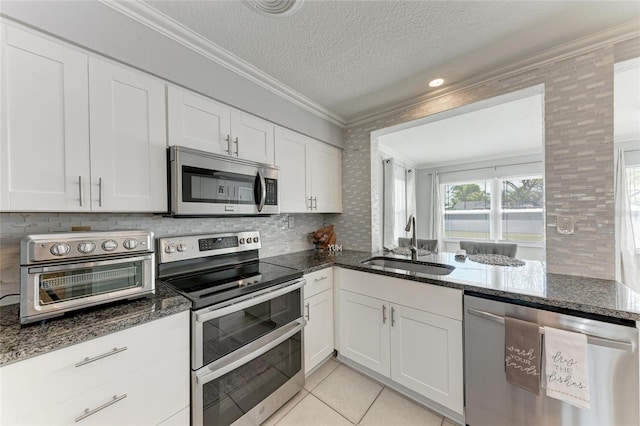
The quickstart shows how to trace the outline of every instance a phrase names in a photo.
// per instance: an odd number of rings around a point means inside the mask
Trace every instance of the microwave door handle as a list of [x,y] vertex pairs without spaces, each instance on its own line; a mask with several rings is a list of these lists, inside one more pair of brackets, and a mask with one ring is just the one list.
[[260,199],[258,205],[258,212],[262,211],[264,207],[266,199],[266,184],[265,180],[264,175],[261,169],[258,170],[258,175],[260,182],[261,189],[260,192]]

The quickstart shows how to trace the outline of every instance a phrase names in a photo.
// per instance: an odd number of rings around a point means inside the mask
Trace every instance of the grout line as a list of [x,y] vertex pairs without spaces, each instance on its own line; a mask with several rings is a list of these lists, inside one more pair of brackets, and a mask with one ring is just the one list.
[[[287,410],[282,416],[273,426],[277,426],[284,418],[287,415],[298,405],[310,395],[312,394],[306,390],[304,388],[300,391],[305,391],[308,393],[296,403]],[[273,412],[272,416],[277,413]],[[293,397],[292,398],[292,399],[296,397],[297,395]],[[264,421],[268,420],[268,418]]]
[[330,405],[317,396],[313,395],[313,396],[323,404],[342,417],[350,423],[350,424],[357,425],[357,423],[352,422],[352,421],[342,414],[335,409]]
[[[310,390],[303,388],[306,390],[310,393],[313,393],[313,389],[314,390],[332,374],[336,371],[339,366],[342,365],[344,365],[336,360],[335,361],[339,364],[334,368],[319,382]],[[325,364],[330,360],[334,358],[330,358],[325,362]],[[321,366],[316,370],[317,371]]]
[[383,391],[383,390],[387,387],[383,385],[379,392],[374,399],[367,409],[360,418],[358,422],[355,424],[358,424],[363,420],[366,415],[370,410],[373,405],[377,400]]

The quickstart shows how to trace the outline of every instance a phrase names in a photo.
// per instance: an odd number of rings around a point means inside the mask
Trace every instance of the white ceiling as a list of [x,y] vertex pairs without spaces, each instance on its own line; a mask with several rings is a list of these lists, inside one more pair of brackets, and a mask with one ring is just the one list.
[[415,124],[410,127],[377,137],[382,150],[420,169],[453,164],[458,164],[542,153],[544,137],[543,96],[539,93],[525,97],[517,96],[504,96],[483,101],[416,121],[425,124]]
[[[633,20],[640,26],[640,2],[630,1],[321,1],[306,0],[295,14],[280,18],[266,17],[253,12],[242,1],[169,1],[151,0],[146,4],[259,69],[348,122],[370,115],[431,91],[435,93],[446,91],[447,87],[510,64],[563,43]],[[436,77],[443,77],[447,82],[443,88],[429,89],[426,83]]]

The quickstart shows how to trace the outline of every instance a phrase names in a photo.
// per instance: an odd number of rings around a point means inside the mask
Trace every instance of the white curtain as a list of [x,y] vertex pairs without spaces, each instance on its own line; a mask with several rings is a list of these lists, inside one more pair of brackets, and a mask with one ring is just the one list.
[[395,163],[394,159],[385,159],[383,162],[383,184],[384,188],[383,199],[383,246],[390,250],[397,247],[397,241],[395,235],[395,215],[396,193],[395,170]]
[[406,169],[406,216],[405,225],[409,215],[413,214],[415,217],[416,213],[416,169]]
[[393,158],[383,160],[383,171],[384,175],[383,180],[384,189],[383,200],[383,246],[390,250],[398,246],[398,237],[406,237],[405,227],[409,214],[416,214],[415,175],[415,169],[407,169],[402,165],[397,163]]
[[633,221],[629,195],[624,154],[623,149],[617,149],[616,155],[615,174],[615,188],[616,236],[616,279],[636,291],[640,293],[640,256],[639,251],[640,247],[636,245]]
[[440,177],[438,173],[434,171],[431,176],[431,210],[429,226],[429,239],[437,240],[437,252],[445,252],[444,239],[444,205],[440,185]]

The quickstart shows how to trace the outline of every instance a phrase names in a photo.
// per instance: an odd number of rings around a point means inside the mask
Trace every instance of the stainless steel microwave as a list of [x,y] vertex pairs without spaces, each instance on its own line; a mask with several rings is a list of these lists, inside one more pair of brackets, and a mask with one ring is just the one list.
[[170,173],[169,192],[169,210],[172,216],[209,216],[232,215],[270,215],[279,213],[278,198],[278,167],[179,146],[172,146],[167,149]]

